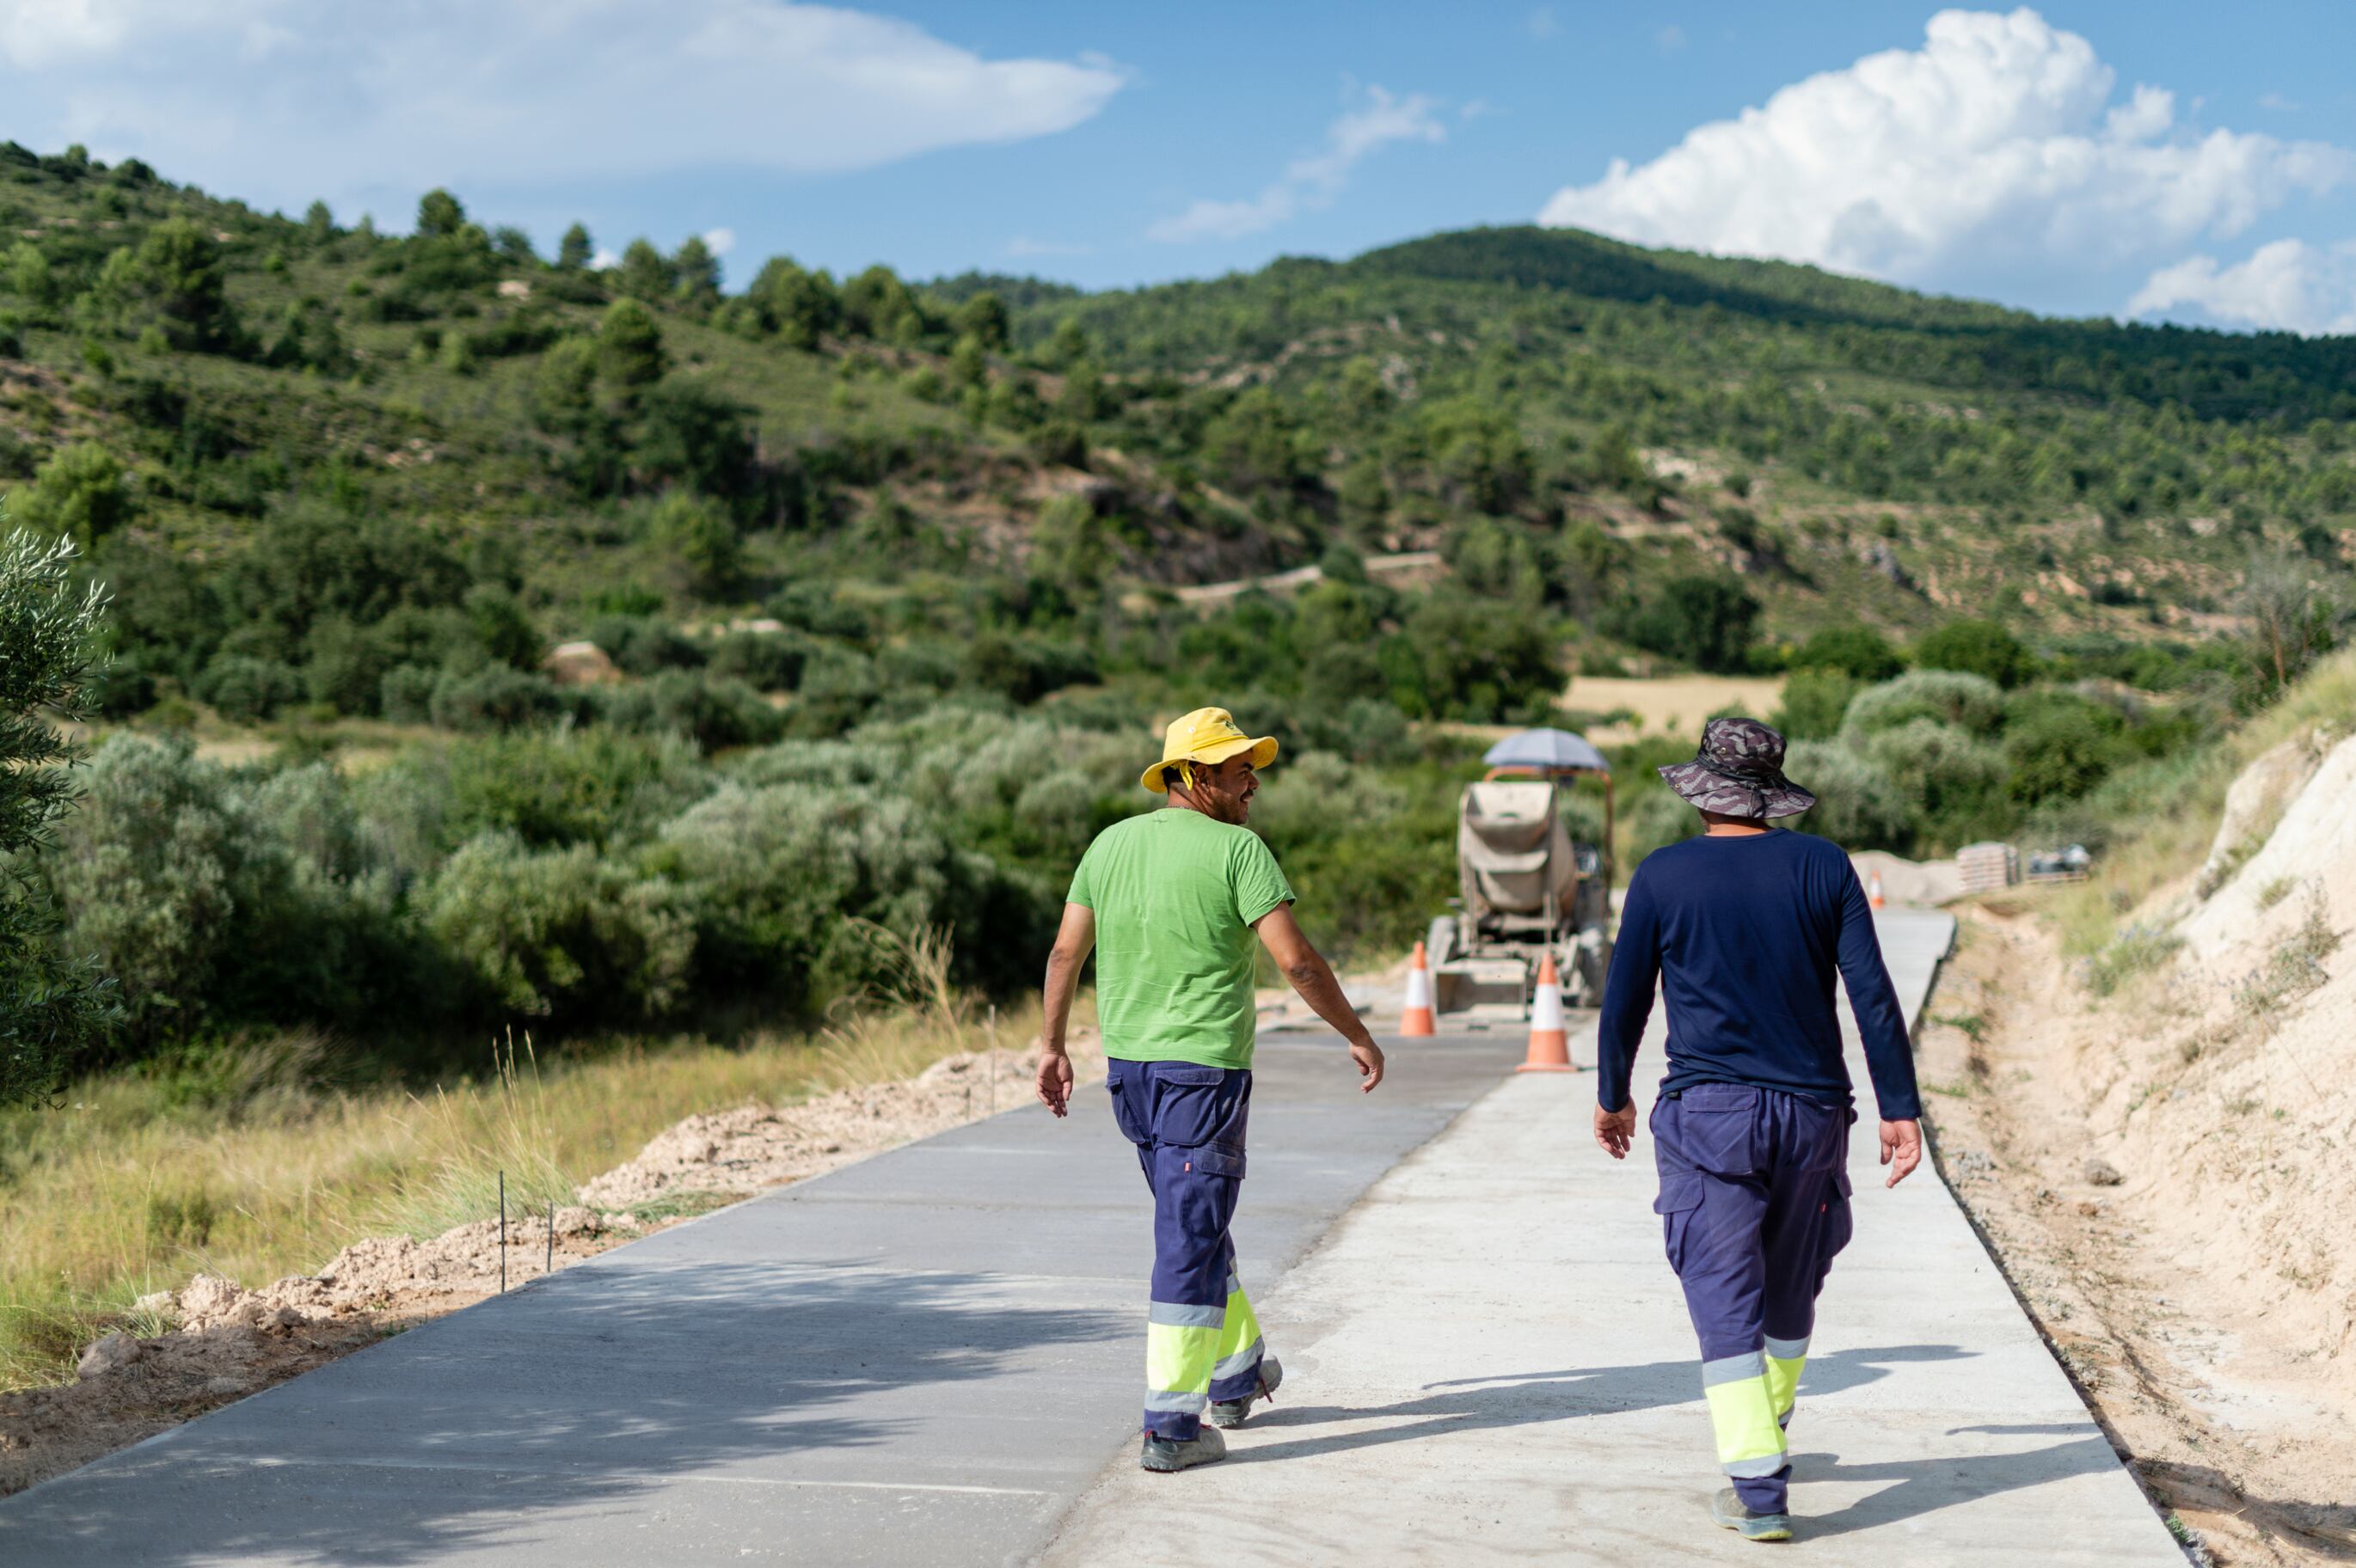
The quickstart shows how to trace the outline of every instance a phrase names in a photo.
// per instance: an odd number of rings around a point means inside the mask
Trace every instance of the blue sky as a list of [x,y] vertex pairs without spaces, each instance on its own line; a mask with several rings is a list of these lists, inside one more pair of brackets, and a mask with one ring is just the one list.
[[0,134],[46,150],[79,139],[102,156],[142,155],[169,176],[294,211],[313,195],[399,228],[427,186],[448,183],[485,221],[519,223],[546,243],[577,217],[605,247],[721,230],[733,276],[781,251],[843,272],[880,260],[918,277],[978,266],[1111,286],[1252,267],[1283,252],[1340,256],[1435,229],[1542,219],[1699,249],[1782,256],[2046,311],[2356,332],[2356,8],[2341,4],[2058,3],[2005,13],[1880,4],[1611,5],[1594,4],[1109,6],[1063,0],[830,10],[756,0],[411,0],[380,8],[295,0],[0,0]]

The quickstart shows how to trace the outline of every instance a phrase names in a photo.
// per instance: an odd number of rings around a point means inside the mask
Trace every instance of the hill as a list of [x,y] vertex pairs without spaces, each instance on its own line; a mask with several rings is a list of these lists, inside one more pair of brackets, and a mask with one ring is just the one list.
[[[1782,265],[1645,251],[1566,230],[1482,229],[1221,279],[1110,293],[975,273],[924,287],[875,266],[842,281],[777,257],[733,294],[700,240],[667,253],[641,239],[604,272],[577,225],[553,259],[431,192],[410,235],[266,213],[123,165],[0,147],[0,476],[11,520],[75,539],[113,594],[105,723],[217,750],[116,741],[92,764],[90,803],[36,864],[77,952],[97,952],[123,983],[126,1052],[240,1022],[373,1028],[387,996],[444,997],[450,1029],[520,1017],[597,1028],[758,1006],[811,1017],[879,974],[862,931],[989,933],[958,951],[961,982],[1023,985],[1079,845],[1140,801],[1130,749],[1163,716],[1213,699],[1318,760],[1267,807],[1321,939],[1378,949],[1419,927],[1449,882],[1447,806],[1476,727],[1551,719],[1571,671],[1788,672],[1774,716],[1842,787],[1815,827],[1858,846],[1931,853],[2032,820],[2062,835],[2070,805],[2115,771],[2181,746],[2270,696],[2331,637],[2356,491],[2351,345],[2051,321]],[[1644,733],[1622,752],[1622,867],[1687,824],[1644,767],[1689,741]],[[1197,590],[1280,571],[1274,587]]]
[[[637,674],[695,661],[662,628],[767,618],[795,633],[784,647],[731,654],[733,673],[786,690],[809,667],[858,705],[885,686],[985,684],[1021,702],[1068,683],[1194,671],[1233,679],[1238,636],[1274,644],[1242,673],[1282,695],[1315,650],[1261,626],[1199,628],[1160,591],[1335,558],[1438,548],[1454,576],[1440,609],[1371,589],[1337,609],[1375,662],[1326,671],[1322,694],[1386,699],[1415,716],[1500,720],[1551,682],[1552,645],[1606,668],[1625,653],[1725,665],[1858,621],[1906,636],[1960,613],[1996,615],[2051,652],[2114,658],[2129,645],[2189,643],[2222,627],[2254,550],[2340,569],[2356,498],[2356,345],[2053,320],[1774,263],[1710,259],[1526,227],[1433,236],[1338,263],[1287,260],[1250,275],[1110,294],[976,274],[920,289],[877,267],[841,282],[777,259],[733,296],[698,240],[669,255],[638,241],[614,272],[589,272],[587,235],[552,261],[435,192],[410,238],[260,213],[125,165],[0,148],[0,470],[18,520],[77,534],[117,592],[123,666],[117,710],[190,699],[246,718],[305,705],[416,718],[539,699],[482,668],[532,666],[549,640],[594,635]],[[1664,583],[1697,574],[1731,586],[1732,637],[1662,599]],[[1489,634],[1457,601],[1510,603],[1545,646]],[[952,672],[920,646],[932,635],[985,656]],[[1462,668],[1429,645],[1472,638]]]

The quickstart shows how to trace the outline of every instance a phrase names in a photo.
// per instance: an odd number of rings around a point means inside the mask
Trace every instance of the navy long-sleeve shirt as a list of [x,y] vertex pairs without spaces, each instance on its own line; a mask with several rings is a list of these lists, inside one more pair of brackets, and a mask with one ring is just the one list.
[[1669,1016],[1665,1092],[1704,1083],[1730,1083],[1775,1088],[1847,1109],[1854,1094],[1843,1057],[1835,1003],[1835,971],[1845,979],[1883,1119],[1913,1119],[1920,1111],[1909,1031],[1879,946],[1869,907],[1845,850],[1823,838],[1779,828],[1758,836],[1699,836],[1656,849],[1638,868],[1624,900],[1599,1025],[1599,1103],[1613,1112],[1628,1105],[1631,1073],[1658,981]]

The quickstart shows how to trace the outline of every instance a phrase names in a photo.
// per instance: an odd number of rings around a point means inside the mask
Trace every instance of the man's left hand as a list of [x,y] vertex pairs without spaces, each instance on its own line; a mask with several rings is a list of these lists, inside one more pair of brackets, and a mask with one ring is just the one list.
[[1918,1167],[1922,1159],[1922,1145],[1919,1121],[1914,1119],[1896,1120],[1884,1119],[1879,1125],[1879,1158],[1882,1165],[1893,1167],[1885,1188],[1893,1188]]
[[1594,1135],[1600,1147],[1614,1159],[1624,1159],[1632,1147],[1636,1124],[1633,1099],[1619,1112],[1607,1112],[1599,1104],[1594,1113]]

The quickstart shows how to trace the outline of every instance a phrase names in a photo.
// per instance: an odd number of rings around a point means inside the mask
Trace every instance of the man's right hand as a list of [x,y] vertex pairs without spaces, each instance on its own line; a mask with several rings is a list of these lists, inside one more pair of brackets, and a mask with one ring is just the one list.
[[1370,1092],[1382,1082],[1385,1072],[1385,1055],[1379,1047],[1369,1037],[1361,1043],[1354,1043],[1349,1048],[1352,1060],[1362,1074],[1362,1092]]
[[1880,1164],[1893,1167],[1885,1188],[1893,1188],[1919,1166],[1923,1152],[1919,1120],[1885,1120],[1879,1126]]
[[1618,1112],[1607,1112],[1599,1104],[1594,1113],[1593,1123],[1595,1139],[1601,1147],[1614,1159],[1624,1159],[1632,1147],[1636,1123],[1634,1105],[1632,1099],[1630,1104]]
[[1055,1116],[1061,1118],[1068,1115],[1068,1106],[1074,1085],[1074,1072],[1068,1055],[1061,1049],[1043,1048],[1036,1078],[1036,1090],[1038,1096]]

